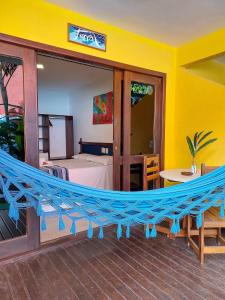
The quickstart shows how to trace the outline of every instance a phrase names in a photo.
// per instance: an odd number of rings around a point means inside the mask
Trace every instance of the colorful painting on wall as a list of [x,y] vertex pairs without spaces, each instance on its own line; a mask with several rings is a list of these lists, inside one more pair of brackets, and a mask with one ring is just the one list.
[[93,99],[93,124],[112,124],[113,115],[112,111],[113,105],[113,92],[108,92],[108,93],[96,96]]
[[99,33],[80,27],[76,25],[69,24],[68,27],[68,29],[69,41],[77,43],[83,45],[98,49],[99,50],[106,51],[106,35],[104,34]]

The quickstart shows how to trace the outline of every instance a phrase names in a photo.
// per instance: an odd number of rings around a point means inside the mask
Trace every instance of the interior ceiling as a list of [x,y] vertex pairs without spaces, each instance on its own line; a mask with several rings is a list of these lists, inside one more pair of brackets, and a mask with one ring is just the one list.
[[74,90],[79,89],[96,84],[97,83],[106,80],[113,80],[113,75],[112,71],[93,67],[60,59],[50,57],[46,56],[38,55],[38,63],[44,65],[44,69],[38,70],[38,84],[49,89],[57,89]]
[[[50,2],[88,16],[95,19],[111,24],[129,31],[175,46],[178,46],[193,40],[199,37],[212,32],[220,28],[225,27],[225,0],[121,0],[47,0]],[[76,25],[76,18],[74,22]]]

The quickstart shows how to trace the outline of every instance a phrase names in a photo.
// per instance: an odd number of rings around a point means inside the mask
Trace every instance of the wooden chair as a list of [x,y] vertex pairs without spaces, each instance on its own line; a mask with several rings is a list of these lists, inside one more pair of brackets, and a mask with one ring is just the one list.
[[[192,226],[192,218],[188,215],[187,222],[187,231],[188,243],[193,249],[196,254],[199,258],[201,264],[205,263],[204,262],[204,255],[207,254],[225,253],[225,247],[223,244],[221,247],[220,242],[225,244],[225,240],[221,234],[221,229],[225,227],[225,218],[220,218],[219,211],[220,209],[216,207],[213,207],[208,210],[202,215],[202,227],[198,231],[198,244],[193,238],[194,234],[196,230],[193,230]],[[214,170],[219,167],[206,166],[205,164],[202,164],[201,169],[201,174],[203,175],[208,173]],[[205,237],[212,237],[217,238],[217,245],[212,246],[212,245],[209,246],[205,244]]]
[[[158,154],[154,154],[152,155],[144,155],[143,160],[143,190],[148,190],[149,188],[149,183],[153,182],[153,188],[160,188],[160,177],[159,173],[160,169],[159,155]],[[165,219],[164,224],[156,225],[156,228],[157,232],[163,233],[167,235],[168,237],[171,236],[170,229],[171,225],[172,225],[170,220],[166,220]],[[150,227],[151,229],[151,224]]]
[[153,188],[160,188],[160,177],[159,173],[160,169],[159,160],[159,156],[158,154],[154,154],[152,155],[144,155],[143,160],[144,158],[143,165],[143,190],[148,190],[149,188],[149,182],[152,182],[153,184]]

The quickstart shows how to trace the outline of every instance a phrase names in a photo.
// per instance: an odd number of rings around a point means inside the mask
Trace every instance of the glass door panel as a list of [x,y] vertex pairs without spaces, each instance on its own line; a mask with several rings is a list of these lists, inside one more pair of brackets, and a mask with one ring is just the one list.
[[[0,43],[0,148],[19,160],[28,162],[35,166],[38,166],[37,161],[38,157],[37,136],[37,120],[36,109],[37,105],[36,92],[36,74],[35,51],[1,42]],[[24,210],[20,210],[20,217],[17,223],[8,217],[9,206],[0,190],[0,259],[7,256],[13,255],[20,252],[31,250],[39,245],[39,221],[32,209]],[[12,191],[16,187],[11,187]],[[22,197],[18,201],[23,201]]]
[[[4,55],[0,55],[0,148],[16,158],[23,161],[25,157],[24,144],[24,104],[23,81],[23,63],[22,59]],[[26,210],[21,210],[19,220],[17,224],[12,220],[8,216],[9,205],[2,196],[0,199],[0,241],[13,238],[27,234],[26,233]]]
[[153,145],[154,143],[153,138],[154,116],[154,97],[155,99],[154,87],[153,85],[135,82],[132,81],[131,84],[131,155],[149,154],[154,152]]
[[160,78],[127,71],[124,72],[124,79],[123,118],[124,123],[123,128],[123,190],[142,190],[142,173],[143,155],[155,153],[161,154],[162,146],[162,133],[163,129],[162,114],[162,82]]

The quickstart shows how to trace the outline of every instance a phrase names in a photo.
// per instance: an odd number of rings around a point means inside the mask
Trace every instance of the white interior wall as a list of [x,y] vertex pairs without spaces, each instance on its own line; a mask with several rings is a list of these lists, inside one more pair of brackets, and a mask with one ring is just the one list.
[[113,90],[113,81],[112,74],[111,73],[103,80],[94,82],[90,85],[84,88],[77,91],[71,92],[70,98],[71,100],[71,113],[74,118],[74,145],[75,153],[79,153],[80,148],[78,143],[81,137],[84,141],[97,142],[113,142],[113,124],[101,124],[93,125],[93,97],[99,95],[109,92]]
[[43,84],[39,83],[38,90],[38,110],[40,114],[49,114],[70,115],[70,93],[69,91],[59,87],[58,88],[57,83],[55,87],[48,88],[46,82],[46,85],[41,85]]
[[[93,114],[93,97],[113,90],[113,72],[89,67],[71,63],[46,57],[39,57],[39,63],[44,63],[45,69],[39,71],[38,101],[39,103],[39,113],[48,114],[54,114],[73,115],[74,119],[74,130],[75,152],[79,153],[79,146],[78,142],[81,137],[86,141],[101,142],[113,142],[113,124],[94,125],[92,120]],[[70,234],[70,223],[68,219],[64,218],[66,229],[60,232],[57,226],[58,222],[58,218],[47,218],[47,231],[41,231],[41,242],[52,240]],[[77,232],[87,230],[87,222],[80,220],[77,224]],[[60,142],[56,145],[60,148]]]
[[[38,105],[39,113],[46,114],[72,115],[74,118],[74,147],[75,153],[79,153],[79,139],[83,138],[84,141],[95,142],[113,142],[113,124],[93,125],[93,97],[102,94],[109,92],[113,90],[113,72],[108,70],[101,69],[79,64],[43,56],[38,56],[38,63],[44,64],[44,69],[38,71]],[[61,147],[59,143],[57,147]]]

